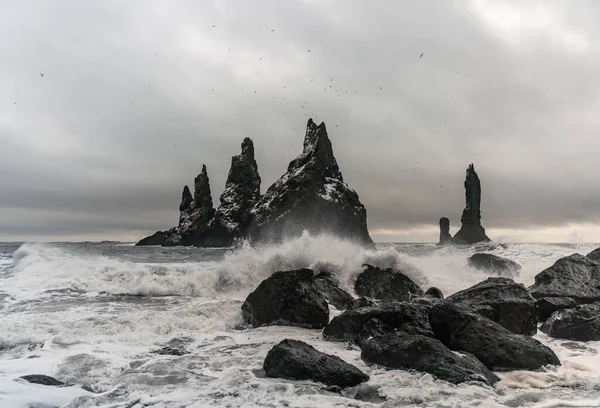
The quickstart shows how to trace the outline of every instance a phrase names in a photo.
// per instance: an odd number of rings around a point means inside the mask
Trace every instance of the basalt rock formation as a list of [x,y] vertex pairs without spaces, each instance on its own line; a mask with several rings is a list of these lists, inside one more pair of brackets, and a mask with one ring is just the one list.
[[528,288],[532,296],[537,299],[550,297],[561,298],[571,298],[578,304],[592,303],[600,300],[600,263],[580,254],[574,254],[567,257],[562,258],[555,262],[555,264],[536,275],[534,284]]
[[354,386],[369,380],[369,376],[365,374],[357,368],[338,357],[320,352],[313,347],[301,341],[289,339],[285,339],[278,344],[269,351],[263,365],[266,376],[272,378],[283,378],[295,380],[310,380],[332,386],[347,387]]
[[548,365],[560,365],[559,359],[549,347],[530,337],[513,333],[499,324],[487,318],[471,312],[448,301],[444,301],[437,304],[432,307],[429,314],[429,321],[435,337],[452,350],[460,352],[466,352],[473,355],[492,371],[536,370]]
[[600,340],[600,302],[590,304],[580,305],[575,308],[557,311],[542,325],[541,330],[552,337],[580,341],[596,341]]
[[452,243],[452,237],[449,231],[450,229],[450,222],[448,218],[444,217],[443,217],[439,219],[440,231],[440,236],[439,240],[438,245],[446,245]]
[[317,125],[309,118],[305,136],[303,153],[291,162],[286,173],[270,187],[264,195],[260,196],[261,180],[254,154],[253,141],[247,137],[243,142],[241,154],[233,157],[226,185],[217,210],[213,208],[209,182],[205,167],[200,175],[196,178],[194,195],[185,187],[182,195],[179,226],[166,231],[160,231],[141,240],[137,245],[192,245],[206,247],[218,247],[231,246],[237,238],[247,238],[255,242],[280,242],[286,238],[300,236],[305,230],[314,235],[325,233],[333,235],[369,246],[374,245],[368,233],[365,208],[354,190],[350,189],[344,181],[333,152],[324,123]]
[[439,379],[455,384],[472,381],[481,382],[488,385],[494,385],[500,379],[472,355],[466,353],[458,354],[445,347],[439,340],[421,335],[411,335],[400,332],[375,337],[368,341],[362,349],[361,357],[365,362],[382,366],[393,369],[411,370],[428,373]]
[[499,276],[511,278],[516,278],[519,274],[522,268],[521,265],[514,261],[491,254],[485,253],[477,253],[468,258],[468,265],[474,268],[485,272],[492,273]]
[[461,228],[453,238],[454,244],[472,244],[480,242],[488,242],[491,240],[485,235],[485,230],[481,224],[481,213],[480,209],[481,201],[481,186],[480,181],[473,164],[470,164],[466,172],[466,178],[464,183],[466,198],[466,205],[461,218]]
[[537,331],[537,312],[536,301],[529,293],[523,284],[519,284],[508,278],[495,277],[490,278],[464,290],[458,292],[447,298],[447,300],[472,312],[494,321],[513,333],[531,336],[535,335]]
[[287,172],[272,185],[261,198],[252,212],[254,216],[249,231],[249,235],[253,241],[268,242],[277,242],[289,237],[300,236],[306,229],[312,236],[324,233],[334,235],[366,245],[373,245],[367,229],[367,217],[366,210],[355,191],[346,184],[334,156],[332,146],[324,122],[317,126],[310,118],[307,125],[302,154],[289,163]]

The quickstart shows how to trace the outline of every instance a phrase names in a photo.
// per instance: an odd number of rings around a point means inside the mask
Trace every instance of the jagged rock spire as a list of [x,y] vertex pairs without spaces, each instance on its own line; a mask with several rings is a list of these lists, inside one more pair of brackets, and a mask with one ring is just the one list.
[[466,204],[461,219],[461,228],[453,239],[454,243],[461,244],[471,244],[479,242],[486,242],[491,240],[485,235],[485,230],[481,225],[481,213],[480,209],[481,203],[481,187],[480,180],[474,168],[474,164],[470,164],[466,171],[466,176],[464,184]]
[[449,219],[445,217],[441,217],[439,221],[440,229],[440,236],[439,240],[438,245],[443,245],[451,243],[452,239],[452,237],[449,231],[450,229],[450,223]]
[[186,235],[200,233],[206,229],[215,212],[212,199],[209,179],[205,165],[203,165],[201,173],[195,178],[194,183],[195,189],[193,199],[189,188],[185,185],[182,195],[182,202],[180,206],[181,211],[178,231],[181,235]]
[[196,208],[204,208],[213,209],[213,202],[211,194],[210,184],[209,179],[207,172],[206,165],[203,164],[201,173],[195,178],[194,187],[195,187],[194,196],[194,201],[196,205]]
[[349,188],[344,181],[333,152],[332,144],[328,136],[325,124],[316,125],[313,120],[308,119],[303,146],[303,152],[289,164],[287,172],[276,181],[259,200],[252,212],[254,216],[249,231],[250,237],[257,241],[279,241],[301,235],[305,230],[312,234],[325,233],[356,241],[369,246],[373,244],[368,232],[366,220],[366,211],[355,191]]
[[181,203],[179,208],[180,212],[188,211],[190,207],[194,200],[194,199],[187,185],[185,185],[182,194],[182,198]]
[[215,221],[230,233],[237,237],[246,230],[252,218],[251,211],[254,206],[260,198],[260,190],[261,180],[255,158],[253,141],[246,136],[241,145],[241,154],[232,157],[231,166],[226,183],[225,189],[220,198],[220,205],[217,211]]
[[325,123],[322,122],[320,125],[316,125],[312,119],[308,119],[302,154],[295,159],[291,161],[288,167],[288,172],[298,169],[303,166],[309,167],[307,170],[325,177],[335,178],[343,182],[343,178],[333,153],[332,145],[327,133]]

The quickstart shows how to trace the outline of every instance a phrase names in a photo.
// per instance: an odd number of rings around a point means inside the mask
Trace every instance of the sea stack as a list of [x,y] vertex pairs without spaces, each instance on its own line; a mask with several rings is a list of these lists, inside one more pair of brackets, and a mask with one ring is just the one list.
[[209,229],[201,246],[223,247],[232,245],[235,239],[244,236],[252,218],[252,210],[260,198],[260,189],[261,181],[255,156],[253,141],[246,137],[242,142],[240,154],[232,157],[230,171],[225,185],[225,189],[220,198],[220,204],[213,219],[210,224]]
[[480,209],[481,199],[481,188],[480,181],[472,163],[466,171],[466,178],[464,183],[466,198],[466,205],[461,218],[461,228],[453,238],[453,243],[458,244],[472,244],[480,242],[488,242],[491,240],[485,235],[485,230],[481,225],[481,213]]
[[306,230],[312,235],[329,234],[370,246],[374,245],[367,228],[367,217],[366,210],[355,191],[346,184],[334,156],[332,146],[324,123],[317,125],[309,118],[307,125],[302,154],[290,162],[286,173],[277,180],[265,193],[252,211],[253,219],[248,232],[251,239],[256,242],[280,242],[288,238],[299,236]]
[[332,145],[324,123],[317,125],[309,118],[305,135],[303,153],[289,164],[287,172],[269,188],[261,198],[260,192],[261,180],[256,162],[253,141],[247,137],[243,140],[240,154],[232,157],[230,169],[224,191],[221,196],[219,208],[214,210],[206,166],[195,180],[193,197],[188,186],[184,187],[181,200],[179,225],[167,231],[160,231],[141,240],[137,245],[181,245],[205,247],[227,247],[233,245],[236,239],[248,239],[255,243],[277,243],[289,238],[301,236],[305,230],[312,235],[329,234],[367,246],[374,246],[367,229],[366,210],[355,191],[345,183],[333,153]]
[[439,219],[440,231],[440,236],[439,240],[438,245],[444,245],[451,244],[452,242],[452,237],[449,231],[450,229],[450,222],[448,218],[444,217],[443,217]]

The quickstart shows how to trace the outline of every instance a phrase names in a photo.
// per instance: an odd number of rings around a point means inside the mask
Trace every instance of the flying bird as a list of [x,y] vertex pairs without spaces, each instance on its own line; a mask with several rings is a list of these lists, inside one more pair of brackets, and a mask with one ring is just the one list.
[[271,32],[274,32],[276,30],[272,29]]
[[216,25],[212,25],[213,28],[217,26]]
[[40,76],[43,77],[43,73],[40,73]]
[[419,58],[423,58],[421,57],[425,54],[423,53],[421,53]]
[[308,48],[307,52],[311,52],[310,48],[309,50]]

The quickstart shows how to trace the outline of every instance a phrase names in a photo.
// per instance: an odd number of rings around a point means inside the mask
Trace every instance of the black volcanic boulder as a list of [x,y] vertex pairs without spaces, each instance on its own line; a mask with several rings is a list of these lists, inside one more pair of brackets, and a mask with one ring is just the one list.
[[533,338],[512,333],[497,323],[489,319],[473,313],[448,301],[444,301],[432,306],[429,315],[429,321],[435,337],[452,350],[471,353],[488,368],[493,371],[536,370],[548,365],[560,365],[560,361],[553,351]]
[[34,384],[38,384],[48,386],[56,386],[63,387],[69,385],[52,377],[46,375],[36,374],[28,375],[18,377],[30,383]]
[[162,231],[158,231],[152,235],[144,238],[137,243],[136,246],[164,245],[166,241],[167,234],[166,233]]
[[361,345],[371,337],[397,331],[428,336],[432,336],[428,320],[428,315],[431,305],[403,302],[394,302],[379,306],[358,308],[346,311],[332,319],[322,332],[325,340],[343,342],[351,342]]
[[482,316],[486,317],[496,322],[515,334],[534,335],[537,331],[537,314],[536,301],[522,284],[518,284],[508,278],[490,278],[449,297],[446,299],[452,302]]
[[351,309],[354,305],[355,299],[348,293],[339,287],[339,283],[333,274],[326,272],[321,272],[315,276],[315,284],[316,290],[322,294],[327,301],[339,310]]
[[450,222],[448,218],[444,217],[443,217],[439,219],[440,231],[440,236],[439,240],[438,245],[444,245],[451,244],[452,242],[452,237],[449,231],[450,229]]
[[468,265],[479,270],[495,274],[496,275],[504,277],[514,278],[518,276],[521,270],[521,265],[514,261],[491,254],[483,253],[477,253],[468,258]]
[[587,257],[595,261],[600,261],[600,248],[597,248],[586,255],[586,257]]
[[242,306],[242,313],[246,322],[255,327],[270,325],[283,325],[296,326],[316,329],[325,327],[329,321],[329,310],[327,302],[322,293],[317,289],[315,273],[309,269],[291,271],[277,272],[262,282],[255,291],[249,294]]
[[596,341],[600,340],[600,301],[596,303],[581,305],[571,309],[557,311],[542,325],[541,330],[552,337],[580,341]]
[[573,299],[566,297],[549,297],[545,298],[542,298],[535,300],[538,308],[538,320],[543,321],[547,320],[553,313],[559,310],[568,309],[576,307],[577,303]]
[[357,295],[377,299],[383,301],[408,301],[415,297],[423,296],[423,290],[413,281],[406,275],[400,271],[390,268],[384,269],[364,264],[365,269],[362,273],[358,275],[355,285],[355,291]]
[[260,242],[279,242],[291,237],[298,237],[306,230],[312,235],[329,234],[369,246],[373,246],[367,227],[367,217],[366,210],[355,191],[345,183],[333,153],[332,145],[324,123],[317,125],[310,118],[307,125],[302,154],[289,163],[287,172],[272,185],[260,199],[252,211],[254,217],[247,233],[252,240]]
[[357,368],[336,356],[326,354],[301,341],[286,339],[278,344],[269,351],[263,365],[266,376],[272,378],[284,378],[294,380],[310,380],[332,386],[351,387],[369,380],[369,376],[365,374]]
[[372,338],[363,346],[361,356],[365,362],[393,369],[412,370],[431,374],[437,378],[455,384],[472,381],[482,382],[488,385],[493,385],[500,380],[482,363],[469,353],[460,355],[450,350],[437,339],[419,335],[410,335],[398,332]]
[[453,238],[453,243],[458,244],[472,244],[480,242],[488,242],[490,240],[485,233],[485,229],[481,226],[481,186],[480,181],[473,164],[470,164],[466,172],[466,176],[464,184],[466,199],[466,205],[461,218],[461,228]]
[[426,297],[443,300],[444,299],[444,295],[442,291],[439,288],[435,287],[430,287],[424,294],[423,296]]
[[570,297],[579,304],[586,303],[591,303],[600,300],[600,263],[596,262],[589,258],[580,254],[575,254],[559,259],[555,264],[536,275],[534,284],[528,288],[533,297],[537,299],[547,297]]

